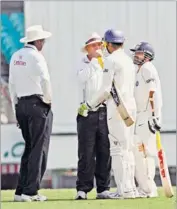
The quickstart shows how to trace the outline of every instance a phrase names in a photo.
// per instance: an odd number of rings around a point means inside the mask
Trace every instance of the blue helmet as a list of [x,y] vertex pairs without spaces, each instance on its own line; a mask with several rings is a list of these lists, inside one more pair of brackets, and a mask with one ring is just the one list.
[[111,43],[124,43],[125,39],[123,32],[121,31],[110,29],[111,30],[107,30],[104,35],[103,41]]
[[149,60],[153,60],[155,55],[155,53],[153,47],[147,42],[140,42],[140,44],[137,44],[135,47],[135,48],[130,49],[130,51],[135,52],[139,51],[140,52],[144,52],[145,56],[149,58],[151,59]]

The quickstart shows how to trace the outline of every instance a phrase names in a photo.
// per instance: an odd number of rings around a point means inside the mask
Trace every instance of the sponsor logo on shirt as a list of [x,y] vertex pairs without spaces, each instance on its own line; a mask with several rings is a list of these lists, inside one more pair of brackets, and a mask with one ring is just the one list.
[[14,65],[17,65],[26,66],[26,62],[22,61],[22,56],[20,54],[19,59],[20,60],[14,60]]
[[14,60],[14,65],[26,66],[26,62],[18,60]]

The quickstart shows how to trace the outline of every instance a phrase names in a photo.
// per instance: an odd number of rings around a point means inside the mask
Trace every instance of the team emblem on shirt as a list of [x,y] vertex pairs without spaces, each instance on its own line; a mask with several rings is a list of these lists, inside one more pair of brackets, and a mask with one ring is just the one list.
[[134,85],[139,86],[139,81],[136,81],[136,84]]

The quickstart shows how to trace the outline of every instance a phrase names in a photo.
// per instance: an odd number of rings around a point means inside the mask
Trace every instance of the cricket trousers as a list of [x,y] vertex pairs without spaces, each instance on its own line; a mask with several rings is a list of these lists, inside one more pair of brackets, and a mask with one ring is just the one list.
[[50,105],[45,104],[36,94],[31,96],[23,97],[19,99],[18,103],[16,106],[16,114],[17,120],[21,130],[23,138],[25,142],[25,148],[21,160],[20,170],[18,182],[15,194],[18,195],[24,194],[32,196],[37,194],[40,187],[40,183],[42,179],[46,169],[47,162],[50,137],[52,129],[53,119],[53,114]]
[[79,115],[77,117],[78,144],[78,171],[77,176],[76,187],[77,191],[84,191],[85,193],[89,192],[93,189],[94,185],[94,176],[96,179],[97,192],[100,193],[106,190],[109,190],[110,186],[110,178],[111,164],[110,149],[110,145],[108,136],[107,117],[107,112],[106,107],[100,107],[97,111],[93,112],[89,112],[87,117],[83,117]]
[[141,112],[138,112],[137,117],[135,129],[135,133],[134,137],[135,145],[134,153],[135,159],[135,177],[137,181],[140,190],[148,194],[155,193],[157,193],[157,188],[154,180],[155,176],[155,171],[156,167],[155,166],[155,160],[157,156],[156,141],[156,135],[152,133],[149,129],[148,123],[149,115],[151,115],[151,112],[145,111]]

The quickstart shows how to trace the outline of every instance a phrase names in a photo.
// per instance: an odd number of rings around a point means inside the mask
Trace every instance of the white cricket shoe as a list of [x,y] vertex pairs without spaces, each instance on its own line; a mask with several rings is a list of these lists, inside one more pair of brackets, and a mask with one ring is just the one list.
[[138,187],[138,190],[139,198],[147,198],[148,197],[147,194],[148,193],[146,193],[141,189]]
[[46,201],[47,199],[47,197],[42,195],[36,194],[38,195],[31,196],[23,194],[21,196],[23,202],[27,202],[38,201]]
[[17,202],[22,202],[22,198],[21,195],[14,195],[14,201]]
[[100,193],[97,193],[96,199],[111,199],[111,195],[114,193],[107,190],[104,191]]
[[120,193],[116,191],[117,192],[111,192],[109,195],[110,199],[124,199],[122,195],[118,194]]
[[135,198],[139,198],[139,193],[137,189],[138,188],[134,188],[134,190],[133,190]]
[[126,199],[135,199],[136,197],[134,191],[130,191],[128,192],[124,192],[123,196],[125,200]]
[[87,197],[87,194],[83,191],[78,191],[75,199],[78,200],[84,200],[85,199],[86,201]]
[[147,195],[147,197],[151,198],[155,198],[158,197],[158,193],[157,190],[154,190],[153,192]]

